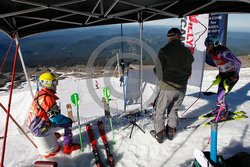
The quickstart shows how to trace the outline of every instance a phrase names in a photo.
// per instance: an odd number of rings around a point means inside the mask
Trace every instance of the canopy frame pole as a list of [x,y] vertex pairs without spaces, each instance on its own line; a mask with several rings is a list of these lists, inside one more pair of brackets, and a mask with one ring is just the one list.
[[[123,38],[123,25],[121,22],[121,33],[120,31],[121,35],[121,61],[118,62],[121,62],[121,71],[122,75],[121,73],[122,76],[121,76],[123,80],[122,86],[123,88],[123,93],[124,97],[123,95],[124,101],[124,112],[126,112],[126,89],[128,89],[124,86],[126,86],[125,82],[126,84],[125,77],[125,67],[126,67],[123,54],[124,52],[124,48],[123,41],[124,43]],[[127,81],[127,78],[126,79]]]
[[27,71],[25,65],[22,54],[19,41],[18,38],[18,34],[16,31],[16,34],[14,38],[15,42],[16,42],[16,46],[20,46],[18,47],[18,51],[20,59],[22,66],[25,76],[27,82],[30,90],[31,95],[32,99],[34,96],[34,92],[33,94],[32,88],[30,83],[30,79],[29,79]]
[[[36,149],[37,147],[33,140],[29,137],[25,131],[15,119],[16,118],[12,117],[11,113],[10,116],[9,114],[10,118],[18,128],[25,136],[31,143]],[[0,103],[0,107],[7,113],[8,112],[6,108],[4,107],[2,103]]]
[[104,17],[108,17],[107,16],[114,7],[119,1],[120,0],[115,0],[113,3],[106,12],[105,11]]
[[[170,4],[160,10],[164,11],[178,3],[178,1],[173,2],[172,4]],[[156,13],[152,14],[153,15],[146,17],[148,18],[143,19],[146,21],[153,17],[157,15],[157,13]]]
[[5,63],[6,60],[9,54],[13,41],[12,39],[11,42],[7,51],[4,57],[3,61],[1,65],[0,72],[3,72],[4,67]]
[[142,95],[142,80],[143,74],[142,70],[143,62],[142,64],[143,58],[143,46],[142,42],[143,30],[143,19],[142,14],[143,14],[142,12],[138,12],[138,21],[140,25],[140,97],[141,95],[140,104],[140,108],[142,112],[142,107],[143,109],[142,104],[143,100]]
[[207,3],[195,9],[184,14],[183,13],[183,17],[186,16],[190,15],[195,12],[199,10],[204,8],[205,7],[210,5],[216,2],[218,0],[214,0],[212,1]]
[[1,161],[0,163],[1,167],[3,167],[4,163],[5,154],[7,138],[9,122],[10,115],[10,111],[12,99],[14,84],[16,68],[16,64],[18,55],[18,51],[19,45],[16,45],[15,53],[14,54],[13,65],[12,69],[11,82],[9,94],[8,107],[6,114],[6,118],[5,127],[4,136],[2,146],[2,150]]
[[[98,6],[100,4],[101,0],[98,0],[98,1],[93,9],[91,13],[93,14]],[[86,25],[91,17],[91,15],[89,15],[85,22]]]

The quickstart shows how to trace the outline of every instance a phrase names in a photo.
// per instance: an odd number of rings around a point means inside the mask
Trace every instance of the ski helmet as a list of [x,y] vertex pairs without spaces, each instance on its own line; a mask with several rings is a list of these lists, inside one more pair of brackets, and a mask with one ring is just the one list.
[[219,37],[216,35],[212,35],[208,36],[205,40],[204,45],[206,46],[211,44],[215,47],[217,47],[220,43]]
[[53,89],[53,87],[58,85],[58,82],[55,75],[54,74],[49,72],[44,72],[46,73],[41,74],[38,80],[39,80],[40,85],[45,88],[49,89]]

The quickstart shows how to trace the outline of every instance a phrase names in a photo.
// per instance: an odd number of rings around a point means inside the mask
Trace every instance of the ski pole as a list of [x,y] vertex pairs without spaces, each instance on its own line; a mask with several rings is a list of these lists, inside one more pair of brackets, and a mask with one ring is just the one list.
[[109,103],[110,99],[111,91],[109,87],[104,87],[103,90],[103,94],[105,98],[107,103]]
[[115,143],[114,131],[112,123],[112,118],[110,117],[109,116],[110,126],[112,133],[112,143],[115,144],[116,142]]
[[[200,99],[201,95],[201,92],[200,90],[198,98],[184,111],[181,115],[182,117],[196,102]],[[205,91],[206,92],[213,86],[214,86],[213,82]]]
[[79,103],[78,105],[79,101],[79,95],[76,93],[75,93],[71,95],[71,99],[72,103],[76,106],[77,110],[78,125],[79,133],[80,142],[81,148],[82,153],[84,151],[84,147],[82,137],[81,128],[79,114]]
[[35,76],[36,84],[36,92],[40,91],[39,90],[39,80],[37,79],[39,79],[37,75]]
[[112,123],[112,118],[110,114],[110,110],[109,103],[111,92],[110,88],[106,87],[104,88],[103,89],[103,95],[104,97],[102,99],[104,103],[104,106],[105,116],[109,117],[110,127],[110,128],[112,132],[113,137],[112,141],[113,139],[112,143],[114,144],[116,143],[115,140],[114,135],[114,131]]
[[[223,109],[222,104],[221,102],[220,107],[215,119],[215,123],[217,123],[221,112]],[[209,137],[208,140],[207,144],[209,144],[211,139],[211,137]],[[223,97],[223,101],[225,101],[225,94]]]

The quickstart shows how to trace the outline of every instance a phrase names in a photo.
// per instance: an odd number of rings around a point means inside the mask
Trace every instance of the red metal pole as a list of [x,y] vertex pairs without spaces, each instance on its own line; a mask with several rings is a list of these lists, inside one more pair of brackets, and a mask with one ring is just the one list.
[[11,46],[13,42],[13,39],[10,44],[6,54],[2,63],[1,67],[0,72],[3,72],[3,68],[7,57],[9,53]]
[[[33,145],[36,149],[37,147],[36,145],[32,140],[26,133],[23,129],[15,120],[11,115],[10,113],[10,117],[11,119],[16,125],[19,129],[19,130],[23,131],[22,132]],[[0,103],[0,108],[1,106],[6,113],[7,113],[7,109]]]
[[13,65],[12,69],[12,73],[11,84],[9,98],[8,107],[6,119],[5,129],[3,143],[2,151],[1,162],[1,167],[3,167],[4,163],[5,150],[7,137],[8,129],[9,120],[10,114],[10,110],[12,98],[13,89],[14,85],[15,74],[16,68],[16,64],[18,55],[18,51],[19,45],[16,46],[16,50],[15,52]]

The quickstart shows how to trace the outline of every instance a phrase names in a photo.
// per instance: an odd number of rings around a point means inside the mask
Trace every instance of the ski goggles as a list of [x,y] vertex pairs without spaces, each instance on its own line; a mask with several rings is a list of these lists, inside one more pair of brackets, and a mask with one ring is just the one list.
[[212,45],[214,44],[210,41],[204,43],[205,46]]
[[52,81],[52,85],[57,86],[58,84],[58,80],[56,79]]

